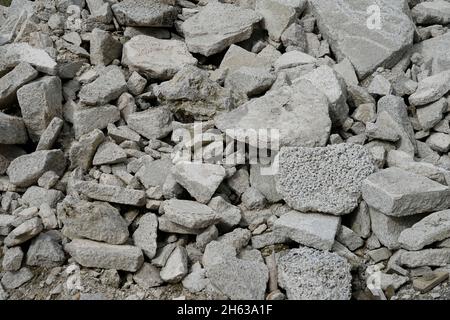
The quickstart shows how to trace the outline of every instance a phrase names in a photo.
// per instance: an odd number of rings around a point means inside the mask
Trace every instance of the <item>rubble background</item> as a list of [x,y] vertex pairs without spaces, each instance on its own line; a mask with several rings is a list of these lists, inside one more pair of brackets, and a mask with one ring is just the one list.
[[[450,269],[450,32],[450,1],[444,0],[192,0],[13,0],[0,2],[0,300],[11,299],[270,299],[450,299],[448,281]],[[246,141],[247,148],[235,150],[227,145],[224,152],[244,161],[239,164],[222,163],[214,152],[224,146],[225,132],[232,129],[278,129],[280,134],[279,169],[276,175],[263,175],[264,164],[251,163],[251,148],[261,148],[262,138]],[[183,151],[192,151],[202,144],[203,163],[190,162]],[[180,132],[194,133],[200,129],[204,135],[180,140]]]

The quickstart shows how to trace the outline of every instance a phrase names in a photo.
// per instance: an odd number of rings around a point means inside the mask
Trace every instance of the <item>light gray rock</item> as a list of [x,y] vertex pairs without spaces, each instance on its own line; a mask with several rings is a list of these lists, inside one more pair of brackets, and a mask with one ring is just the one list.
[[126,0],[112,5],[112,10],[119,24],[128,26],[149,27],[172,27],[174,21],[177,17],[178,12],[175,7],[167,4],[171,2],[167,2],[156,0]]
[[[293,3],[291,6],[290,3],[285,1],[273,0],[263,1],[265,0],[256,0],[255,10],[263,16],[262,25],[264,29],[268,31],[269,36],[271,40],[279,42],[282,34],[289,25],[293,23],[300,12],[297,11]],[[302,11],[306,3],[304,0],[301,4],[303,8],[297,8]]]
[[364,201],[361,201],[357,209],[350,218],[350,229],[361,237],[365,239],[370,236],[371,228],[371,223],[368,206]]
[[187,289],[189,292],[196,293],[201,291],[209,284],[209,280],[207,279],[206,278],[206,270],[202,268],[201,263],[197,262],[191,266],[191,271],[182,281],[183,287]]
[[101,165],[114,164],[123,162],[127,159],[127,155],[125,151],[121,147],[116,144],[112,142],[104,142],[98,147],[93,159],[92,164],[95,165]]
[[447,209],[450,205],[448,200],[449,188],[425,177],[414,174],[398,168],[392,167],[373,174],[366,179],[362,185],[362,192],[363,198],[369,206],[387,215],[398,217],[411,215],[433,211]]
[[149,259],[153,259],[155,257],[157,248],[157,239],[158,221],[157,216],[151,213],[147,213],[141,217],[138,222],[138,227],[133,234],[133,240],[135,245],[140,248],[143,252]]
[[115,186],[100,184],[94,182],[82,181],[77,181],[74,185],[75,190],[80,193],[92,199],[114,203],[129,205],[134,206],[144,206],[146,201],[146,196],[145,192],[141,190],[137,190]]
[[65,236],[71,239],[87,239],[114,244],[124,244],[128,239],[129,235],[127,222],[121,216],[119,211],[108,203],[104,202],[97,202],[77,201],[72,204],[68,204],[64,206],[64,216],[59,216],[64,225],[62,232]]
[[2,269],[6,271],[18,271],[21,267],[24,255],[24,254],[20,246],[15,246],[17,247],[12,247],[5,250],[4,253],[2,264]]
[[[364,78],[380,66],[391,67],[400,60],[404,52],[412,46],[415,27],[409,16],[409,9],[405,1],[392,2],[387,0],[373,1],[369,0],[357,1],[348,0],[340,1],[314,0],[310,2],[320,31],[322,35],[328,42],[333,52],[337,57],[338,61],[348,58],[353,65],[359,77]],[[368,29],[368,22],[373,24],[374,20],[368,20],[372,16],[367,14],[367,9],[372,5],[377,5],[380,10],[380,16],[383,17],[381,29],[372,28],[372,30]]]
[[64,250],[70,254],[74,258],[76,262],[85,267],[86,267],[121,270],[132,272],[139,270],[143,263],[144,259],[142,252],[140,249],[134,246],[126,245],[114,245],[97,242],[89,240],[75,239],[64,246]]
[[134,71],[129,78],[127,82],[127,86],[129,91],[134,95],[138,95],[144,92],[145,88],[147,84],[147,80],[138,73],[139,72]]
[[37,235],[43,230],[43,226],[40,218],[35,217],[25,221],[10,232],[8,236],[4,239],[4,243],[7,247],[11,247],[19,245],[31,239]]
[[196,235],[201,233],[205,230],[202,228],[203,229],[190,228],[173,222],[164,215],[163,215],[159,217],[158,218],[158,228],[162,231],[168,233],[182,234],[189,235]]
[[211,208],[220,216],[220,220],[217,225],[219,229],[227,231],[237,225],[238,225],[241,219],[241,210],[237,207],[226,201],[220,196],[212,198],[208,205]]
[[45,150],[51,150],[58,137],[62,129],[64,124],[63,120],[57,117],[56,117],[51,120],[51,121],[41,136],[38,144],[36,148],[36,151]]
[[265,204],[266,204],[266,200],[263,194],[257,189],[253,187],[249,187],[241,196],[242,206],[249,210],[261,209],[264,208]]
[[127,88],[125,78],[120,68],[116,66],[109,66],[97,79],[92,82],[87,84],[82,87],[79,93],[80,103],[88,105],[102,105],[106,104],[111,101],[117,99],[121,94],[125,92]]
[[62,265],[66,260],[64,252],[62,247],[60,243],[50,235],[46,234],[41,234],[33,240],[27,252],[26,264],[30,266],[35,266],[47,268],[50,268]]
[[3,287],[10,290],[19,288],[20,287],[31,280],[34,276],[34,275],[31,270],[26,267],[23,268],[22,267],[19,271],[11,272],[9,271],[4,274],[1,280]]
[[450,23],[450,3],[446,1],[440,0],[436,0],[428,2],[423,2],[418,4],[412,9],[411,14],[414,20],[417,24],[426,25],[440,24],[443,25]]
[[2,59],[0,62],[0,75],[3,75],[5,71],[10,69],[14,67],[22,62],[25,62],[31,65],[38,71],[52,75],[56,75],[57,71],[57,64],[53,58],[44,50],[39,48],[35,48],[27,43],[19,43],[7,44],[0,47],[0,56]]
[[247,246],[247,245],[250,240],[251,236],[251,234],[250,230],[241,228],[237,228],[232,231],[227,233],[226,233],[219,238],[218,241],[225,244],[230,245],[236,249],[236,252],[240,252],[243,247]]
[[172,169],[173,165],[170,159],[158,159],[153,161],[145,161],[141,167],[135,175],[144,186],[144,187],[148,189],[152,187],[163,187],[166,180]]
[[48,189],[52,188],[57,182],[59,180],[59,176],[54,172],[52,171],[47,171],[38,179],[38,183],[39,187],[44,187],[42,188]]
[[284,235],[288,238],[300,244],[322,250],[330,250],[334,242],[335,238],[340,226],[340,218],[335,216],[312,213],[303,213],[296,211],[291,211],[281,216],[274,224],[274,231],[278,232]]
[[51,208],[55,208],[58,202],[64,198],[64,194],[59,190],[51,189],[50,190],[43,188],[35,186],[30,186],[22,196],[22,201],[32,207],[39,207],[43,204],[48,204]]
[[315,64],[317,61],[317,59],[303,52],[295,50],[294,50],[287,52],[280,56],[275,62],[274,66],[276,71],[280,71],[284,69],[287,69],[307,64]]
[[101,23],[104,24],[108,24],[112,22],[113,16],[111,8],[109,3],[103,0],[86,0],[87,5],[91,14],[91,16],[95,22]]
[[264,170],[264,166],[260,164],[252,164],[250,167],[250,182],[252,187],[260,191],[269,202],[274,203],[282,200],[282,196],[278,192],[276,188],[276,181],[274,175],[264,175],[262,170]]
[[58,117],[62,118],[62,89],[61,80],[57,77],[51,77],[47,76],[25,85],[17,90],[17,97],[20,107],[23,119],[31,139],[36,142],[40,140],[38,139],[45,130],[54,117]]
[[[277,90],[270,91],[262,97],[253,99],[230,112],[221,114],[215,117],[215,123],[217,128],[224,132],[229,129],[244,130],[252,129],[257,130],[263,129],[266,133],[268,128],[279,130],[279,142],[280,146],[298,146],[313,147],[324,146],[328,140],[331,128],[331,122],[328,112],[328,99],[308,81],[302,80],[290,87],[283,87]],[[256,143],[263,145],[266,143],[267,138],[262,135],[258,135],[256,142],[251,139],[248,141],[252,146],[257,147]],[[236,134],[236,139],[245,139]]]
[[93,65],[107,65],[111,63],[114,59],[120,58],[122,51],[122,44],[112,36],[109,32],[96,28],[91,32],[90,49],[90,60]]
[[376,263],[387,260],[391,257],[392,254],[390,250],[384,247],[378,249],[372,250],[367,253],[370,258]]
[[58,221],[56,215],[56,210],[52,209],[49,204],[45,203],[44,203],[40,205],[38,215],[41,218],[44,228],[48,230],[55,229],[58,227]]
[[419,250],[428,245],[433,243],[450,237],[450,210],[436,212],[431,214],[412,226],[413,227],[403,230],[399,237],[399,242],[404,249],[411,250]]
[[240,8],[231,4],[225,4],[218,2],[210,2],[199,13],[186,20],[181,26],[189,51],[195,53],[199,53],[205,56],[209,56],[222,51],[234,43],[240,42],[250,38],[253,30],[253,26],[263,18],[253,10]]
[[182,186],[200,203],[208,203],[211,198],[225,177],[226,173],[224,168],[219,165],[198,163],[186,162],[179,162],[173,167],[172,172],[173,176],[178,183]]
[[430,147],[432,149],[439,152],[445,153],[449,151],[450,149],[450,135],[443,133],[438,132],[436,133],[432,133],[426,141],[426,142]]
[[28,140],[28,136],[26,128],[23,119],[18,117],[8,115],[0,112],[0,130],[2,133],[0,136],[0,144],[25,144]]
[[37,151],[33,153],[21,156],[13,160],[8,167],[7,172],[10,182],[18,186],[26,187],[36,183],[40,176],[47,171],[51,170],[61,176],[64,171],[66,162],[62,150],[46,150],[44,151]]
[[450,42],[450,34],[445,33],[445,34],[417,43],[413,48],[410,53],[411,55],[415,53],[419,54],[423,57],[423,61],[431,61],[432,63],[431,67],[432,75],[435,75],[443,71],[450,69],[450,55],[447,49]]
[[160,276],[160,270],[154,266],[148,263],[144,263],[139,271],[137,272],[133,275],[133,279],[136,283],[137,285],[146,290],[155,287],[157,287],[163,284],[163,281]]
[[364,240],[360,237],[348,227],[341,225],[341,226],[336,236],[336,240],[347,247],[349,250],[354,251],[364,245]]
[[173,283],[178,283],[187,275],[188,271],[188,259],[187,252],[185,248],[181,246],[177,246],[172,252],[166,262],[165,266],[161,269],[160,274],[161,279],[166,282]]
[[337,64],[333,66],[333,68],[345,81],[347,85],[357,86],[359,83],[359,81],[356,75],[355,70],[353,66],[350,61],[346,58],[345,58]]
[[448,265],[450,262],[450,249],[445,248],[441,249],[427,249],[419,251],[402,251],[400,255],[399,261],[400,265],[406,266],[410,268],[416,268],[426,266],[436,266],[436,267]]
[[280,168],[277,177],[277,190],[290,207],[305,212],[319,212],[340,215],[351,213],[357,206],[361,193],[361,182],[376,170],[370,154],[364,147],[350,144],[340,144],[321,148],[282,148],[280,152]]
[[400,235],[404,230],[409,228],[422,219],[424,215],[415,215],[400,217],[396,217],[388,216],[376,210],[371,208],[369,211],[370,215],[371,223],[373,234],[375,234],[380,243],[389,249],[394,250],[400,248],[400,244],[398,240]]
[[72,143],[69,152],[70,167],[71,169],[79,167],[85,170],[89,169],[92,165],[92,160],[94,156],[98,146],[102,143],[105,138],[103,132],[98,129],[94,129],[88,133],[80,136],[79,140]]
[[431,103],[438,100],[447,93],[449,92],[450,88],[450,71],[443,71],[443,72],[436,74],[419,81],[417,91],[409,97],[410,104],[416,106],[420,106]]
[[193,201],[172,199],[162,202],[162,208],[165,217],[174,223],[188,228],[197,229],[205,228],[216,223],[220,220],[220,216],[209,207],[203,204]]
[[422,128],[422,130],[427,131],[434,127],[436,125],[442,120],[444,112],[448,111],[447,110],[447,101],[444,97],[436,102],[426,106],[420,107],[422,108],[417,108],[417,118]]
[[33,80],[38,76],[38,72],[29,64],[25,62],[19,64],[11,71],[5,75],[0,78],[0,109],[2,109],[15,100],[17,91],[20,87]]
[[249,180],[250,178],[248,170],[244,168],[240,168],[242,169],[237,170],[232,176],[227,178],[226,181],[228,185],[236,194],[241,195],[244,191],[250,187],[250,183]]
[[150,78],[165,80],[172,78],[185,64],[196,65],[197,61],[189,52],[185,43],[178,40],[165,40],[143,35],[138,35],[125,43],[123,48],[122,57],[122,63],[130,68],[131,70],[138,71]]
[[278,269],[278,282],[280,286],[286,290],[288,299],[295,300],[349,300],[351,297],[351,283],[352,277],[350,273],[351,266],[345,259],[334,253],[326,252],[305,247],[297,249],[292,249],[286,252],[280,253],[277,259]]
[[276,80],[275,75],[269,71],[264,68],[243,67],[229,74],[228,74],[225,80],[225,88],[229,88],[235,91],[238,91],[243,93],[249,97],[261,94],[268,90]]
[[172,122],[173,118],[172,114],[168,108],[164,106],[160,106],[162,107],[151,108],[145,111],[133,113],[128,116],[127,121],[129,127],[135,131],[148,139],[159,139],[163,138],[169,134],[172,130]]
[[80,138],[83,134],[89,134],[93,130],[98,129],[102,130],[108,126],[108,124],[116,122],[120,119],[120,112],[118,108],[112,105],[105,105],[92,108],[80,108],[74,112],[73,123],[76,138]]
[[390,82],[383,76],[379,74],[377,74],[372,80],[370,84],[367,89],[369,93],[373,95],[384,96],[391,94],[392,88],[392,86]]

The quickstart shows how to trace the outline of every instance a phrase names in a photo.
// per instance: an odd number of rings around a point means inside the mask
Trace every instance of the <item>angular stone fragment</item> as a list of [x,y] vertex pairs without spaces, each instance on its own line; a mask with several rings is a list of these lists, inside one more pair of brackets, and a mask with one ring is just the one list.
[[399,239],[402,248],[409,250],[419,250],[428,245],[433,243],[450,237],[450,210],[436,212],[431,214],[412,226],[411,228],[405,230],[400,234]]
[[18,271],[13,272],[9,272],[9,271],[4,274],[1,280],[2,285],[7,289],[12,290],[12,289],[16,289],[20,287],[31,280],[34,276],[30,269],[27,268],[27,267],[23,267],[25,268],[22,268]]
[[176,181],[182,186],[200,203],[208,203],[218,187],[225,177],[226,173],[224,168],[220,165],[185,162],[179,162],[172,168],[172,173]]
[[66,260],[64,252],[62,246],[51,236],[47,234],[41,234],[33,240],[27,252],[26,263],[27,265],[48,268],[59,266],[63,264]]
[[426,106],[420,107],[422,108],[417,108],[417,118],[422,128],[422,130],[427,131],[434,127],[436,125],[442,120],[444,112],[448,111],[447,110],[447,100],[443,98],[436,102]]
[[[257,0],[256,3],[255,10],[263,16],[262,24],[264,28],[268,31],[270,38],[274,41],[279,41],[282,34],[287,27],[292,23],[293,23],[298,14],[295,7],[288,2],[284,1],[274,0]],[[303,2],[303,8],[305,3]]]
[[15,96],[18,89],[27,83],[33,80],[38,76],[38,72],[29,64],[25,62],[19,64],[11,71],[7,74],[0,78],[0,109],[2,109],[15,100]]
[[350,229],[347,227],[342,225],[339,230],[336,236],[336,240],[347,247],[349,250],[354,251],[364,245],[364,241],[355,233]]
[[34,48],[28,44],[23,42],[24,43],[16,43],[0,46],[0,57],[2,57],[2,61],[0,61],[0,75],[4,75],[5,71],[10,69],[14,67],[22,62],[25,62],[31,65],[37,70],[46,73],[50,75],[56,75],[57,71],[57,64],[54,60],[44,49]]
[[148,76],[150,78],[165,80],[172,78],[185,64],[196,65],[197,61],[188,51],[186,45],[182,41],[176,40],[165,40],[143,35],[139,35],[134,37],[124,44],[122,56],[122,63],[130,68]]
[[450,54],[447,48],[450,44],[450,34],[446,33],[445,34],[417,43],[413,48],[410,53],[411,55],[415,53],[419,54],[423,57],[423,61],[432,61],[431,67],[432,75],[435,75],[443,71],[450,69]]
[[90,49],[90,60],[93,65],[107,65],[111,63],[114,59],[120,58],[122,51],[122,44],[112,36],[109,32],[96,28],[91,32]]
[[94,182],[82,181],[78,181],[74,184],[74,188],[79,192],[92,199],[114,203],[123,204],[134,206],[144,206],[146,201],[146,196],[145,192],[141,190],[137,190],[115,186],[109,185],[99,184]]
[[146,290],[151,288],[160,286],[163,282],[163,281],[160,276],[160,272],[156,267],[151,264],[147,263],[144,263],[141,269],[133,275],[133,279],[141,288],[146,289]]
[[54,117],[62,117],[62,91],[61,80],[57,77],[44,77],[35,81],[25,85],[17,91],[17,96],[23,119],[31,139],[37,142],[42,134]]
[[8,271],[18,271],[21,267],[24,254],[20,246],[15,246],[17,247],[12,247],[5,250],[4,251],[2,266],[3,270]]
[[120,68],[116,66],[110,66],[95,80],[92,82],[83,86],[79,92],[80,102],[87,105],[102,105],[106,104],[112,100],[117,99],[127,88],[125,78]]
[[232,44],[248,39],[251,35],[253,30],[253,26],[263,18],[253,10],[245,9],[229,4],[225,4],[218,2],[210,2],[199,13],[188,19],[181,26],[188,47],[190,52],[199,53],[205,56],[210,56],[223,50]]
[[150,27],[171,27],[178,14],[176,8],[161,1],[157,0],[126,0],[112,5],[112,10],[119,24],[127,26]]
[[120,112],[116,106],[110,105],[101,106],[92,108],[81,108],[74,112],[73,123],[76,138],[78,138],[85,134],[89,133],[95,129],[102,129],[107,128],[108,124],[116,122],[120,119]]
[[[313,147],[324,146],[328,140],[329,135],[331,128],[331,122],[328,112],[328,99],[309,82],[305,80],[302,80],[289,87],[283,87],[277,90],[270,91],[262,97],[253,99],[230,112],[221,114],[215,117],[215,123],[217,128],[224,132],[228,129],[243,130],[255,130],[257,133],[261,128],[265,133],[269,129],[279,130],[279,142],[280,146],[298,146]],[[267,136],[257,134],[256,142],[254,139],[246,139],[250,145],[257,147],[257,144],[266,145]],[[246,137],[241,137],[237,134],[234,138],[243,140]]]
[[18,186],[26,187],[36,183],[40,176],[47,171],[51,170],[61,176],[64,171],[66,163],[63,152],[60,150],[46,150],[44,151],[37,151],[33,153],[18,157],[11,162],[7,170],[10,182]]
[[409,101],[411,105],[418,106],[424,105],[436,101],[446,94],[450,89],[450,71],[444,71],[437,74],[426,78],[419,82],[416,92],[409,97]]
[[128,116],[127,121],[129,127],[135,131],[148,139],[158,139],[163,138],[169,134],[172,130],[172,121],[173,117],[172,114],[168,108],[164,106],[161,107],[151,108],[145,111],[133,113]]
[[263,68],[243,67],[238,70],[230,74],[226,78],[225,83],[225,87],[232,89],[235,91],[243,93],[249,97],[261,94],[268,90],[272,85],[276,79],[273,73]]
[[154,258],[156,254],[157,244],[157,237],[158,221],[157,216],[151,213],[147,213],[140,218],[138,223],[138,227],[133,235],[134,244],[142,250],[145,255],[150,259]]
[[42,231],[43,227],[42,223],[40,219],[36,217],[31,219],[27,220],[21,224],[13,230],[9,234],[4,240],[4,244],[8,247],[12,247],[23,243],[36,236]]
[[55,143],[62,129],[64,124],[63,120],[57,117],[54,117],[47,127],[41,136],[38,144],[36,148],[36,151],[44,150],[48,150],[52,148],[54,143]]
[[351,283],[352,277],[350,272],[351,266],[346,260],[335,253],[326,252],[305,247],[297,249],[292,249],[286,252],[281,252],[277,259],[278,269],[278,282],[280,286],[285,289],[288,299],[293,300],[349,300],[351,297]]
[[60,217],[64,225],[62,232],[66,237],[73,239],[77,238],[82,239],[84,238],[114,244],[122,244],[126,242],[129,235],[127,222],[121,216],[119,211],[108,203],[79,201],[69,206],[65,207],[65,213],[64,217]]
[[173,165],[170,159],[158,159],[153,161],[145,161],[141,167],[135,175],[144,186],[144,187],[148,189],[152,187],[162,187],[171,171]]
[[25,144],[28,140],[28,136],[26,128],[22,118],[17,117],[8,115],[0,112],[0,144]]
[[116,144],[112,142],[105,142],[99,146],[95,155],[93,159],[93,165],[99,165],[114,164],[122,162],[127,159],[127,155],[125,151],[121,147]]
[[162,208],[165,214],[164,216],[172,222],[185,227],[190,228],[196,229],[205,228],[209,226],[217,223],[220,219],[219,215],[214,211],[206,205],[202,204],[192,201],[173,199],[167,200],[162,203]]
[[449,151],[450,149],[450,135],[438,132],[430,135],[426,142],[430,147],[432,149],[439,152],[445,153]]
[[426,266],[436,266],[436,267],[448,265],[450,262],[450,249],[445,248],[443,249],[427,249],[419,251],[402,251],[400,255],[399,263],[410,268],[416,268]]
[[370,236],[371,228],[371,224],[368,206],[364,201],[361,201],[356,211],[350,218],[350,228],[358,235],[363,238],[367,238]]
[[361,194],[361,187],[362,181],[375,171],[370,154],[364,147],[350,144],[340,144],[322,148],[282,148],[280,154],[280,168],[277,178],[277,189],[289,206],[297,210],[305,212],[320,212],[338,215],[348,214],[356,208]]
[[202,227],[202,229],[198,229],[186,227],[173,222],[164,215],[163,215],[159,217],[158,218],[158,229],[162,231],[168,233],[182,234],[193,235],[201,234],[204,230]]
[[449,278],[449,273],[446,271],[436,271],[431,274],[432,275],[431,279],[427,276],[423,276],[419,278],[413,279],[413,285],[414,289],[419,291],[423,294],[428,292],[441,283],[445,281]]
[[139,270],[143,263],[144,259],[142,252],[139,248],[128,245],[114,245],[101,243],[89,240],[74,239],[74,240],[64,246],[65,251],[69,253],[78,263],[85,267],[109,269],[122,270],[132,272]]
[[78,141],[73,142],[69,151],[69,159],[71,164],[71,168],[79,167],[86,170],[92,166],[92,160],[97,148],[102,142],[105,138],[103,132],[97,129],[95,129],[80,137]]
[[[409,9],[405,1],[394,2],[387,0],[364,0],[360,1],[350,0],[337,1],[319,0],[314,0],[310,3],[320,31],[330,45],[333,52],[337,57],[339,61],[348,58],[353,65],[359,77],[364,78],[381,66],[390,67],[399,61],[405,51],[412,45],[415,28],[409,16]],[[367,11],[373,4],[378,6],[382,19],[381,28],[368,28],[368,24],[373,25],[374,23]]]
[[434,1],[420,3],[413,8],[411,12],[412,16],[414,20],[417,24],[428,25],[438,24],[443,25],[450,23],[450,3],[446,1],[440,0],[432,0]]
[[48,204],[51,208],[55,208],[58,202],[64,198],[64,194],[61,191],[52,189],[49,190],[47,189],[35,186],[30,186],[27,190],[22,196],[22,200],[27,204],[32,207],[39,207],[43,204]]
[[433,211],[446,209],[450,207],[450,203],[448,199],[450,191],[448,187],[440,184],[425,177],[408,172],[398,168],[392,167],[373,174],[366,179],[362,185],[362,194],[365,201],[369,206],[378,210],[387,215],[397,217],[406,216]]
[[214,210],[220,217],[220,222],[218,223],[218,227],[224,230],[228,230],[239,224],[241,217],[241,210],[237,207],[224,200],[222,197],[218,196],[212,199],[207,205]]
[[290,211],[279,218],[274,224],[274,230],[284,235],[290,239],[298,243],[321,250],[330,250],[332,247],[340,225],[340,218],[335,216],[312,213],[303,213],[296,211]]
[[165,266],[161,269],[160,274],[161,279],[167,282],[172,283],[176,283],[180,281],[185,277],[188,272],[188,259],[187,252],[185,248],[178,245],[172,252],[166,262]]

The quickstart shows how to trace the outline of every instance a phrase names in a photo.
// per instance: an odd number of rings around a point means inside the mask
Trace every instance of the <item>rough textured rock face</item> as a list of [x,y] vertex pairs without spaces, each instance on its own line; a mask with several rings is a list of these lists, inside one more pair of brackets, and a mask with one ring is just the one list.
[[201,299],[288,300],[302,299],[359,300],[450,299],[448,282],[450,267],[450,61],[450,0],[113,0],[5,0],[0,0],[0,300],[32,299],[187,300]]

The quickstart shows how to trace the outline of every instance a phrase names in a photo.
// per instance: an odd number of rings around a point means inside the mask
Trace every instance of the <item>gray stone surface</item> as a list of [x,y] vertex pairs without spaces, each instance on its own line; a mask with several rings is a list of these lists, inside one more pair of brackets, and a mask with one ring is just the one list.
[[206,205],[193,201],[173,199],[163,201],[162,208],[165,214],[164,216],[172,222],[174,223],[188,228],[197,229],[205,228],[216,223],[220,220],[220,216],[216,212]]
[[129,127],[135,131],[148,139],[158,139],[163,138],[169,134],[172,130],[172,121],[173,117],[172,114],[168,108],[164,106],[160,106],[162,107],[151,108],[145,111],[133,113],[127,117],[127,122]]
[[211,208],[220,216],[220,220],[217,225],[221,230],[225,230],[227,231],[237,225],[238,225],[241,220],[241,211],[238,207],[233,205],[225,200],[220,196],[212,198],[208,205]]
[[411,215],[433,211],[447,209],[450,205],[448,198],[449,192],[448,187],[440,184],[425,177],[414,174],[401,169],[392,167],[373,174],[366,179],[362,185],[362,194],[364,199],[368,205],[387,215],[398,217]]
[[305,247],[297,249],[292,249],[288,251],[280,253],[277,259],[278,267],[278,282],[280,286],[285,289],[288,299],[293,300],[350,300],[352,291],[351,284],[350,264],[343,258],[336,254]]
[[190,52],[199,53],[205,56],[210,56],[223,50],[232,44],[248,39],[251,35],[253,30],[253,26],[263,18],[253,10],[240,8],[234,5],[217,2],[210,2],[199,13],[188,19],[181,26],[188,47]]
[[141,288],[146,289],[146,290],[151,288],[160,286],[163,282],[163,281],[160,276],[160,271],[156,267],[151,264],[147,263],[144,263],[139,271],[137,272],[133,275],[133,279]]
[[39,48],[34,48],[30,45],[26,43],[14,43],[10,44],[4,45],[0,47],[0,56],[2,57],[2,61],[0,63],[0,74],[3,75],[4,71],[9,69],[17,65],[22,62],[25,62],[33,66],[38,71],[46,73],[50,75],[55,75],[57,72],[57,64],[55,60],[44,50]]
[[336,236],[336,240],[347,247],[349,250],[354,251],[364,245],[364,240],[360,237],[348,227],[341,225],[341,226]]
[[15,100],[17,91],[20,87],[33,80],[38,76],[38,72],[29,64],[25,62],[19,64],[11,71],[5,75],[0,78],[0,109],[2,109]]
[[449,92],[450,88],[450,71],[444,71],[437,74],[426,78],[419,82],[416,92],[409,97],[409,101],[411,105],[418,106],[424,105],[438,100],[447,93]]
[[99,165],[114,164],[123,162],[127,159],[127,155],[125,151],[121,147],[116,144],[112,142],[104,142],[98,147],[93,159],[92,164],[95,165]]
[[360,198],[362,181],[375,171],[370,154],[364,147],[350,144],[340,144],[321,148],[282,148],[280,152],[280,169],[277,177],[277,190],[289,206],[297,210],[305,212],[319,212],[337,215],[347,214],[353,211],[357,206]]
[[419,3],[412,9],[411,14],[415,22],[419,24],[426,25],[440,24],[444,25],[450,23],[450,5],[447,1],[439,0],[434,0],[434,1]]
[[128,26],[149,27],[171,27],[178,14],[176,8],[161,1],[157,0],[126,0],[112,5],[112,10],[119,24]]
[[13,272],[7,271],[3,276],[1,280],[3,287],[10,290],[19,288],[20,287],[31,280],[34,276],[34,275],[31,270],[26,267],[24,267],[17,271]]
[[296,211],[291,211],[281,216],[274,224],[274,231],[281,233],[286,237],[300,244],[322,250],[330,250],[334,242],[335,238],[340,226],[340,218],[335,216],[312,213],[303,213]]
[[2,262],[2,269],[6,271],[18,271],[21,267],[24,255],[23,251],[20,246],[15,246],[17,247],[12,247],[5,250],[4,249],[4,254]]
[[122,44],[116,39],[108,32],[97,28],[96,28],[91,32],[90,49],[90,60],[93,65],[107,65],[111,63],[114,59],[120,58],[122,51]]
[[251,186],[259,190],[264,196],[268,202],[274,203],[282,200],[282,196],[279,193],[276,188],[276,181],[274,175],[265,175],[263,171],[266,167],[260,164],[252,164],[250,167],[250,182]]
[[43,204],[48,204],[51,208],[55,208],[58,202],[64,198],[64,194],[61,191],[53,189],[47,189],[35,186],[33,186],[28,188],[22,197],[23,202],[31,206],[35,207],[39,207]]
[[161,269],[160,274],[161,279],[165,281],[165,282],[174,283],[180,282],[186,275],[188,272],[188,259],[187,252],[185,248],[178,245],[172,252],[166,262],[165,266]]
[[135,245],[141,249],[147,258],[151,259],[155,257],[157,248],[157,240],[158,220],[156,215],[151,213],[146,213],[139,219],[138,223],[138,227],[133,234],[133,240]]
[[80,138],[83,134],[89,134],[92,130],[99,129],[101,130],[107,127],[109,123],[114,123],[120,119],[120,112],[116,106],[110,105],[105,105],[92,108],[80,108],[74,112],[73,121],[73,125],[75,133],[76,138]]
[[[415,27],[409,16],[409,10],[405,1],[373,0],[346,0],[342,1],[312,0],[311,4],[320,32],[329,43],[333,52],[340,61],[347,57],[353,65],[359,77],[364,78],[380,66],[390,67],[399,61],[405,51],[412,46]],[[367,9],[372,5],[377,5],[380,10],[380,15],[382,19],[382,28],[369,30],[368,25],[368,18]]]
[[87,267],[122,270],[131,272],[135,272],[140,269],[144,261],[144,258],[141,250],[135,246],[125,245],[114,245],[97,242],[89,240],[75,239],[64,246],[64,250],[70,254],[80,265]]
[[144,187],[148,189],[152,187],[163,187],[166,180],[171,171],[173,165],[170,159],[158,159],[153,161],[145,161],[141,167],[136,173],[135,175],[144,186]]
[[45,150],[51,150],[58,137],[62,129],[64,124],[63,120],[57,117],[56,117],[51,120],[51,121],[41,136],[38,144],[36,148],[36,151]]
[[62,265],[66,259],[65,254],[61,245],[51,235],[45,234],[41,234],[32,241],[30,246],[27,251],[26,264],[30,266],[35,266],[47,268],[50,268]]
[[43,226],[40,218],[35,217],[25,221],[10,232],[8,236],[4,240],[4,244],[8,247],[12,247],[23,243],[31,239],[37,235],[43,230]]
[[102,143],[105,138],[103,132],[98,129],[94,129],[88,133],[81,135],[78,141],[73,142],[69,151],[69,155],[70,165],[71,168],[79,167],[86,170],[92,166],[92,160],[95,154],[97,147]]
[[400,265],[406,266],[410,268],[416,268],[426,266],[444,266],[450,264],[450,249],[446,248],[441,249],[427,249],[419,251],[402,251],[400,255],[399,261]]
[[428,131],[436,125],[442,120],[444,114],[447,110],[447,99],[443,98],[429,105],[424,106],[417,109],[417,118],[421,126],[424,131]]
[[0,112],[0,130],[2,133],[0,136],[0,144],[25,144],[28,140],[28,136],[26,128],[22,118],[17,117],[8,115]]

